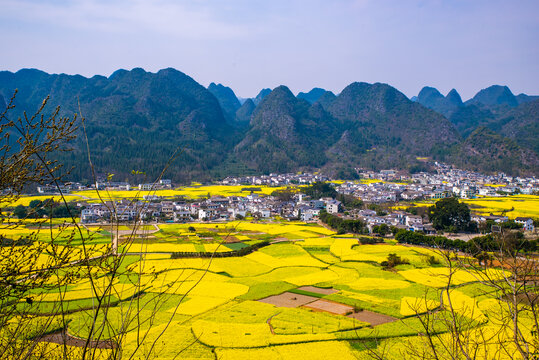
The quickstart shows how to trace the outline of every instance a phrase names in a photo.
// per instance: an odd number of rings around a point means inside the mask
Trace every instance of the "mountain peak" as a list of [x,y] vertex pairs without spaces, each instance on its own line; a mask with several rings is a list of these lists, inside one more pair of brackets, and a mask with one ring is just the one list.
[[451,103],[460,106],[463,104],[460,94],[458,93],[456,89],[451,89],[449,93],[447,94],[446,99]]
[[331,91],[327,91],[321,96],[320,96],[316,102],[316,103],[321,105],[323,108],[327,110],[331,103],[336,99],[336,95],[332,92]]
[[436,88],[425,86],[420,92],[417,97],[417,101],[422,105],[439,113],[447,117],[449,117],[457,108],[462,106],[462,101],[457,91],[454,89],[452,89],[445,98]]
[[303,99],[307,101],[312,104],[314,103],[322,96],[326,93],[326,90],[321,88],[313,88],[313,89],[308,92],[309,93],[300,92],[297,96],[298,99]]
[[272,90],[268,88],[263,88],[253,100],[256,106],[257,105],[267,96],[267,95],[271,93]]
[[513,107],[515,107],[519,104],[515,96],[507,86],[495,85],[490,86],[490,87],[483,89],[476,94],[469,102],[473,104],[480,104],[488,106],[507,105]]
[[[388,84],[378,83],[371,84],[363,82],[354,82],[346,87],[333,102],[331,106],[332,111],[339,111],[336,109],[346,103],[354,108],[361,109],[361,111],[368,109],[380,112],[384,112],[393,107],[403,103],[411,103],[411,101],[402,93]],[[351,108],[346,111],[352,110]]]
[[290,111],[297,104],[298,100],[293,94],[287,86],[281,85],[274,89],[267,95],[263,99],[257,106],[256,112],[263,111],[261,110],[272,108],[289,109],[286,111]]
[[267,95],[270,95],[281,94],[284,96],[296,98],[288,87],[284,85],[280,85],[272,90],[270,94]]
[[234,124],[238,127],[244,127],[248,126],[249,123],[251,118],[252,113],[253,113],[256,106],[253,101],[253,100],[249,98],[249,99],[246,100],[236,112],[235,115],[235,120]]
[[235,121],[236,113],[241,106],[239,101],[232,89],[228,87],[221,84],[216,84],[212,82],[208,87],[208,91],[212,93],[218,101],[224,113],[225,117],[227,121],[231,122]]
[[431,103],[439,99],[443,98],[443,96],[437,89],[433,87],[426,86],[421,89],[421,90],[418,95],[418,101],[422,104],[427,103]]

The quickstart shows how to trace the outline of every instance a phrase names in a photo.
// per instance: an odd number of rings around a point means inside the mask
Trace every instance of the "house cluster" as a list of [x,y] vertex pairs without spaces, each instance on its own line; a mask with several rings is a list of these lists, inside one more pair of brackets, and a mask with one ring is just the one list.
[[135,202],[124,200],[115,202],[95,203],[78,203],[84,208],[81,212],[81,222],[86,223],[117,221],[136,221],[140,220],[149,221],[191,222],[197,219],[201,221],[223,221],[252,216],[256,218],[269,218],[273,216],[281,216],[287,219],[300,219],[304,221],[311,221],[316,220],[321,210],[325,209],[331,213],[339,213],[342,209],[340,202],[330,198],[315,200],[309,199],[302,194],[296,194],[291,201],[281,201],[272,196],[262,197],[254,193],[244,196],[221,197],[217,196],[194,202],[159,200],[152,199]]
[[218,183],[225,185],[259,185],[276,186],[299,185],[306,185],[318,182],[329,181],[330,179],[326,176],[316,173],[313,174],[309,173],[305,173],[297,174],[290,173],[286,174],[273,174],[256,176],[234,177],[228,177]]
[[[509,220],[508,216],[498,215],[473,215],[471,220],[476,222],[481,223],[489,221],[493,222],[496,224],[500,224],[505,222]],[[528,217],[516,217],[514,220],[516,223],[521,225],[523,230],[532,232],[535,231],[535,228],[533,219]]]
[[361,219],[366,224],[368,229],[372,233],[375,226],[379,226],[383,224],[387,225],[389,227],[395,227],[398,229],[403,229],[413,231],[421,231],[427,234],[434,234],[436,231],[431,224],[425,224],[422,217],[403,211],[395,211],[389,214],[381,216],[382,215],[377,215],[377,212],[369,209],[354,211],[349,216],[350,218]]
[[[192,221],[222,221],[249,216],[257,218],[268,218],[274,216],[280,216],[286,219],[299,219],[303,221],[317,221],[321,210],[336,214],[344,218],[363,220],[371,231],[375,227],[383,224],[413,231],[435,232],[429,224],[424,224],[421,217],[401,211],[396,211],[382,216],[371,210],[351,210],[344,214],[342,205],[339,201],[329,198],[311,199],[298,192],[287,202],[272,196],[260,196],[252,191],[249,195],[225,197],[216,196],[198,201],[171,201],[154,194],[144,195],[142,201],[135,202],[121,201],[102,204],[80,203],[84,208],[81,215],[82,222],[86,223],[116,221],[132,221],[136,220],[153,221],[187,222]],[[334,185],[338,193],[350,195],[361,199],[366,203],[380,203],[433,198],[437,199],[454,196],[465,198],[472,198],[479,195],[488,196],[501,196],[505,193],[520,193],[529,194],[539,192],[539,180],[535,178],[510,177],[505,174],[488,175],[457,169],[442,163],[433,163],[437,172],[409,174],[395,170],[369,171],[356,169],[363,181],[333,181]],[[261,185],[273,186],[306,185],[322,181],[332,181],[326,176],[316,173],[294,173],[239,177],[227,177],[219,183],[225,185]],[[66,183],[61,190],[65,192],[88,189],[133,190],[147,190],[168,189],[173,187],[172,180],[162,179],[155,183],[132,185],[125,182],[98,181],[89,187],[85,187],[79,183]],[[480,223],[491,220],[497,223],[508,221],[507,217],[499,216],[477,216],[472,219]],[[533,230],[533,219],[517,218],[526,230]],[[42,186],[38,190],[43,193],[57,192],[57,188]]]
[[41,185],[36,188],[39,194],[56,194],[60,192],[66,194],[72,191],[93,190],[127,191],[134,190],[139,190],[150,191],[174,188],[171,179],[161,179],[153,183],[144,183],[133,186],[127,182],[117,182],[107,181],[103,179],[100,179],[89,186],[86,186],[78,182],[70,182],[59,186],[59,188],[54,185]]
[[531,194],[539,192],[539,179],[533,178],[509,177],[503,173],[488,175],[457,169],[442,163],[435,163],[436,173],[421,173],[409,175],[395,170],[383,170],[379,172],[357,170],[360,174],[362,179],[375,179],[378,181],[349,181],[337,185],[338,192],[355,196],[361,198],[364,202],[375,203],[393,202],[401,200],[438,199],[449,197],[458,197],[467,199],[479,196],[502,196],[508,193],[514,193]]
[[250,216],[261,219],[277,216],[292,220],[298,219],[306,222],[317,221],[320,211],[324,210],[333,214],[337,214],[345,219],[362,219],[372,233],[374,226],[384,224],[403,229],[433,233],[434,229],[430,226],[423,224],[423,218],[400,210],[387,215],[381,216],[372,210],[354,210],[344,215],[341,202],[331,198],[311,199],[300,193],[294,196],[290,201],[281,201],[272,196],[261,197],[257,194],[250,194],[245,196],[215,197],[194,202],[169,201],[149,202],[145,201],[133,202],[123,200],[115,202],[79,204],[86,207],[81,211],[81,222],[86,223],[117,221],[123,222],[143,220],[148,221],[186,222],[199,221],[226,221]]

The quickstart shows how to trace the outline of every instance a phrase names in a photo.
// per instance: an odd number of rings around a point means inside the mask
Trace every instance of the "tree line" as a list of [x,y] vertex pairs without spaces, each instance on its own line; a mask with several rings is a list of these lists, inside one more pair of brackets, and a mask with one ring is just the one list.
[[469,241],[465,241],[458,239],[453,240],[442,236],[431,236],[416,232],[404,230],[400,230],[396,233],[395,238],[399,243],[403,243],[413,245],[427,246],[440,249],[464,252],[473,256],[486,251],[490,251],[521,252],[535,252],[539,249],[537,240],[526,240],[521,232],[510,232],[511,235],[506,236],[507,241],[501,242],[492,234],[473,238]]
[[368,234],[369,231],[365,223],[361,220],[345,220],[337,216],[330,214],[323,210],[320,213],[319,218],[323,223],[336,230],[338,234],[350,233],[357,234]]
[[13,210],[13,214],[20,219],[29,218],[41,218],[45,217],[54,218],[66,218],[72,216],[80,216],[81,212],[83,208],[77,206],[76,203],[71,202],[66,205],[60,202],[55,202],[52,198],[41,201],[36,199],[30,202],[28,207],[21,204],[16,206]]

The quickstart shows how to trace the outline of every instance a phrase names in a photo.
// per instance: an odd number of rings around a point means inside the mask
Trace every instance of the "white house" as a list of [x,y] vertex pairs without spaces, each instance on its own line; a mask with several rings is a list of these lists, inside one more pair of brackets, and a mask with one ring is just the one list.
[[516,217],[515,220],[516,223],[523,225],[523,229],[527,231],[534,231],[534,228],[533,219],[529,218],[521,217]]
[[331,200],[326,203],[326,211],[331,214],[339,213],[341,202],[336,200]]

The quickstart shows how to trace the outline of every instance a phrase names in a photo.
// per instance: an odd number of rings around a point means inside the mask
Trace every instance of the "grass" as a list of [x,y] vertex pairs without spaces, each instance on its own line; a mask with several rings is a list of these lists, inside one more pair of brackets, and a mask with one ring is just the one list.
[[315,312],[300,308],[288,308],[281,311],[272,318],[271,322],[276,334],[319,334],[330,333],[349,330],[364,327],[369,324],[360,322],[350,318],[321,312]]

